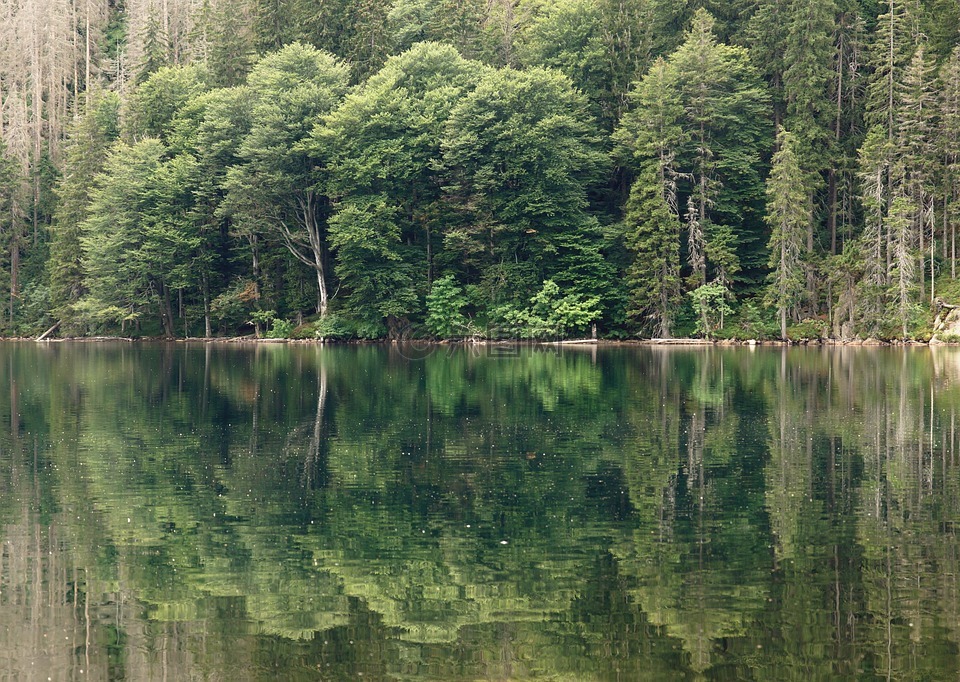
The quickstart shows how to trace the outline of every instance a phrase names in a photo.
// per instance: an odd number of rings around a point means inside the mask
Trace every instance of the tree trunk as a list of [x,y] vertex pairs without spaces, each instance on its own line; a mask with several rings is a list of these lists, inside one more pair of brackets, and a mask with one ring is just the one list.
[[211,316],[210,307],[208,274],[204,273],[202,281],[202,288],[204,311],[205,339],[212,337]]
[[163,328],[164,336],[168,338],[175,338],[173,322],[173,315],[169,289],[163,281],[160,282],[161,304],[161,320]]

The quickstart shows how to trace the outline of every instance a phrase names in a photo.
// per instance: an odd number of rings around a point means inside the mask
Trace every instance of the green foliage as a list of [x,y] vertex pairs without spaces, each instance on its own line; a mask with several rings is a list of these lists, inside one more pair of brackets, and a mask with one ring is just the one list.
[[777,323],[770,319],[768,309],[751,300],[745,300],[739,307],[733,316],[725,321],[724,329],[716,331],[718,337],[740,340],[767,340],[781,337]]
[[468,320],[462,311],[468,303],[468,299],[459,285],[453,275],[447,275],[433,282],[430,292],[426,298],[426,306],[427,314],[425,323],[431,334],[444,339],[468,335],[471,331]]
[[254,307],[260,297],[255,283],[248,280],[238,279],[213,299],[210,306],[213,319],[220,326],[223,331],[230,332],[237,329],[248,321],[254,313]]
[[805,275],[804,262],[805,242],[812,218],[808,195],[804,190],[804,176],[795,148],[795,137],[785,129],[781,129],[778,138],[780,148],[774,156],[772,170],[767,182],[767,222],[771,229],[769,247],[771,272],[765,302],[775,308],[780,319],[781,337],[787,338],[787,318],[795,319],[805,291]]
[[[955,7],[944,1],[861,3],[843,0],[671,3],[660,0],[329,0],[219,0],[199,2],[189,16],[167,8],[128,8],[129,26],[115,3],[106,17],[85,13],[74,22],[72,58],[52,61],[41,79],[33,58],[6,74],[4,201],[0,215],[0,284],[10,295],[3,330],[16,334],[46,317],[17,296],[46,290],[49,314],[70,334],[99,331],[191,333],[203,316],[207,330],[238,331],[255,307],[275,309],[280,320],[336,311],[367,336],[429,331],[427,297],[439,275],[451,275],[469,302],[461,307],[478,326],[502,324],[507,311],[525,311],[545,280],[597,302],[604,335],[691,333],[695,318],[687,291],[716,280],[737,298],[765,299],[784,336],[788,321],[827,315],[834,335],[906,337],[920,333],[931,279],[939,271],[956,275],[955,233],[960,221],[960,51]],[[256,306],[235,299],[237,280],[255,283]],[[122,121],[125,147],[109,169],[107,155]],[[98,93],[87,71],[111,91]],[[790,131],[774,142],[775,123]],[[144,158],[157,143],[153,166]]]
[[270,328],[265,334],[266,338],[275,339],[286,339],[291,337],[295,327],[294,323],[283,319],[274,317],[272,320]]
[[75,123],[69,134],[64,161],[64,171],[56,191],[58,202],[51,228],[50,254],[47,263],[49,283],[50,313],[59,320],[67,333],[82,331],[72,326],[70,306],[81,298],[86,289],[85,274],[82,262],[81,225],[87,219],[94,179],[102,169],[111,143],[118,137],[120,100],[115,94],[90,91],[88,95],[86,112]]
[[589,297],[575,292],[562,295],[560,288],[553,280],[545,280],[539,292],[530,299],[530,304],[527,308],[506,310],[503,318],[522,338],[539,339],[565,339],[572,333],[584,331],[588,325],[600,316],[599,297]]
[[808,318],[791,325],[787,329],[787,338],[792,341],[801,341],[818,340],[828,337],[829,331],[826,321],[817,319],[810,319]]
[[680,299],[680,263],[679,248],[680,222],[670,209],[663,195],[663,187],[651,163],[634,184],[626,207],[625,226],[625,242],[632,255],[632,261],[627,270],[627,282],[630,293],[629,315],[652,329],[657,336],[669,337],[672,333],[675,310]]
[[596,221],[587,212],[587,190],[598,180],[605,164],[596,129],[583,98],[562,74],[542,69],[523,71],[505,69],[487,72],[479,84],[456,105],[449,118],[443,143],[443,161],[448,169],[447,201],[456,209],[446,230],[444,242],[450,257],[473,277],[486,277],[492,302],[506,290],[515,299],[531,295],[536,284],[551,277],[578,291],[598,296],[606,284]]
[[722,328],[725,316],[731,314],[732,310],[727,301],[730,296],[730,292],[722,283],[716,281],[702,285],[688,293],[697,316],[695,332],[707,338],[713,338],[714,334],[718,328]]
[[138,87],[128,101],[125,124],[127,133],[126,137],[135,141],[147,137],[154,137],[167,142],[172,129],[172,124],[178,112],[187,102],[207,89],[205,70],[198,66],[165,66],[150,74]]

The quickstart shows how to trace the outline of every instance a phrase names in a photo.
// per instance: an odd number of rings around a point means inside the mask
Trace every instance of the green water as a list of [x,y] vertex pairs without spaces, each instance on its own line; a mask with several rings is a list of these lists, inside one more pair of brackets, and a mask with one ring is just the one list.
[[955,679],[960,665],[960,349],[845,349],[567,348],[563,350],[201,345],[115,344],[0,345],[0,679],[47,680],[386,680]]

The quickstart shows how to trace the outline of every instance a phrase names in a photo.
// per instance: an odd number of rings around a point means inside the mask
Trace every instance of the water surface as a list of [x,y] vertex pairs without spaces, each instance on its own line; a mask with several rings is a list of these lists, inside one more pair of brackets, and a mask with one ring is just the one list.
[[0,349],[0,679],[108,680],[386,680],[955,679],[960,665],[960,457],[956,424],[960,398],[960,349],[724,349],[698,348],[436,349],[432,354],[382,347],[10,343]]

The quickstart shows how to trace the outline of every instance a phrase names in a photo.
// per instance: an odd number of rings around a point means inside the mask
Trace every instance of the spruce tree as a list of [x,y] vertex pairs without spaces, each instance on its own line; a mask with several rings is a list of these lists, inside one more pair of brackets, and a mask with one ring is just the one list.
[[60,321],[64,331],[80,331],[72,329],[72,307],[86,291],[85,272],[82,261],[81,236],[81,224],[87,219],[94,177],[102,170],[110,145],[119,134],[119,97],[112,93],[98,93],[92,90],[88,95],[89,103],[84,114],[75,121],[64,150],[63,174],[56,191],[59,200],[51,229],[50,255],[47,264],[50,288],[50,303],[52,316]]
[[942,65],[939,77],[939,126],[936,137],[938,141],[940,164],[940,189],[943,205],[942,213],[943,227],[942,244],[944,257],[949,261],[951,278],[956,279],[956,230],[957,222],[960,218],[960,45],[952,51],[948,60]]
[[802,168],[796,150],[797,145],[796,138],[788,131],[781,129],[778,139],[779,149],[774,157],[771,173],[767,181],[767,222],[772,231],[769,244],[770,254],[769,264],[771,271],[766,299],[769,305],[776,306],[783,340],[787,338],[787,317],[795,317],[803,299],[805,286],[803,255],[806,251],[806,242],[808,227],[812,219]]
[[676,214],[670,207],[664,193],[664,187],[657,164],[650,162],[633,185],[624,218],[625,242],[634,259],[626,272],[626,283],[629,290],[629,316],[652,328],[654,335],[666,338],[670,337],[674,327],[675,314],[680,300],[680,265],[679,242],[681,225]]

